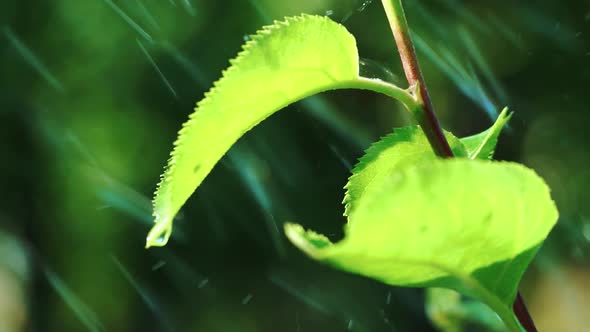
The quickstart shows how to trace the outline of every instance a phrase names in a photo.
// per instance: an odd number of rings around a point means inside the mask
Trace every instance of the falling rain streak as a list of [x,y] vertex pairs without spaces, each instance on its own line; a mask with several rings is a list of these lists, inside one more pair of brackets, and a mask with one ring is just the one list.
[[241,303],[244,305],[248,304],[251,300],[252,300],[253,296],[252,294],[250,294],[246,295],[242,300]]
[[498,113],[498,109],[483,89],[482,85],[473,71],[472,67],[465,68],[463,62],[456,58],[448,48],[440,47],[441,56],[425,42],[418,34],[414,33],[413,38],[417,49],[422,54],[444,73],[458,88],[462,93],[483,108],[491,119],[495,119]]
[[141,36],[145,39],[150,42],[153,42],[153,39],[150,34],[149,34],[142,28],[133,20],[119,7],[113,2],[110,0],[103,0],[106,4],[110,6],[125,22]]
[[194,16],[196,16],[196,11],[190,0],[181,0],[183,5],[183,6],[189,15]]
[[58,294],[62,298],[66,304],[73,312],[78,319],[86,328],[89,332],[99,332],[106,331],[104,327],[98,319],[94,311],[87,306],[75,293],[72,289],[71,290],[59,276],[48,268],[44,268],[44,273],[47,280],[51,286]]
[[[133,155],[138,148],[123,141],[103,141],[122,127],[110,127],[118,118],[92,106],[141,113],[147,133],[129,129],[130,134],[144,135],[145,154],[167,155],[159,143],[182,121],[177,112],[170,116],[160,111],[173,99],[189,98],[172,106],[191,104],[217,77],[216,67],[226,64],[222,55],[263,24],[271,23],[282,5],[272,0],[251,0],[232,9],[212,2],[189,0],[150,1],[104,0],[82,6],[68,0],[57,0],[34,21],[21,20],[27,9],[16,0],[0,4],[2,15],[20,20],[9,26],[0,26],[0,43],[7,56],[5,83],[23,88],[0,105],[0,113],[8,114],[7,131],[20,126],[6,110],[13,108],[26,113],[29,103],[40,122],[24,129],[30,136],[14,144],[27,168],[19,168],[10,152],[0,155],[11,174],[25,175],[33,184],[31,206],[40,205],[31,215],[39,220],[21,220],[18,211],[30,206],[16,206],[16,231],[22,231],[32,247],[48,251],[34,254],[56,265],[37,264],[32,270],[31,309],[28,325],[36,328],[63,327],[92,332],[146,328],[153,331],[234,330],[225,321],[234,321],[247,331],[263,331],[267,320],[282,324],[270,331],[315,331],[323,323],[331,330],[397,331],[398,318],[401,331],[424,324],[395,314],[407,312],[407,298],[384,287],[350,300],[351,288],[368,283],[360,277],[331,278],[336,272],[313,263],[285,243],[281,225],[285,216],[301,217],[301,222],[328,228],[343,220],[326,218],[321,205],[317,211],[302,203],[301,192],[341,195],[340,186],[332,192],[317,187],[331,182],[333,174],[312,173],[328,164],[340,175],[351,169],[356,156],[381,134],[357,120],[376,110],[357,109],[330,93],[310,97],[291,107],[307,122],[277,122],[253,134],[263,138],[244,142],[227,156],[234,178],[220,187],[210,181],[187,210],[187,220],[176,227],[170,247],[144,253],[138,245],[145,229],[153,224],[150,185],[158,179],[153,170],[138,170],[142,158],[120,160],[114,149]],[[562,61],[580,65],[566,53],[574,51],[588,63],[590,50],[581,43],[588,38],[583,25],[524,2],[510,7],[519,24],[514,23],[491,3],[482,7],[457,0],[407,1],[413,15],[422,25],[415,36],[418,52],[438,75],[429,76],[435,86],[451,81],[448,98],[441,108],[460,105],[456,100],[468,99],[493,118],[509,98],[520,101],[518,113],[535,120],[524,97],[514,81],[517,71],[536,71],[550,80]],[[391,61],[391,52],[379,57],[381,46],[374,48],[374,30],[358,26],[367,16],[378,12],[374,0],[329,1],[313,9],[337,21],[348,22],[363,53],[381,61]],[[562,249],[580,263],[587,261],[590,238],[590,219],[571,229],[576,242]],[[361,58],[361,75],[403,84],[383,63]],[[146,72],[162,94],[155,97],[140,91]],[[489,55],[501,47],[487,44],[504,39],[511,63]],[[80,264],[82,252],[101,253],[107,257],[105,266],[89,257],[89,265]],[[539,92],[540,100],[550,103],[554,93],[529,80],[523,81]],[[581,71],[573,71],[567,93],[574,101]],[[10,231],[13,209],[8,204],[1,206],[0,225],[7,220]],[[561,273],[558,285],[568,285],[569,303],[576,295],[570,277]],[[549,164],[533,160],[548,174],[561,174]],[[67,248],[73,235],[88,251]],[[590,15],[585,9],[571,14],[588,24]],[[125,308],[115,314],[104,307],[111,302]],[[24,78],[11,77],[10,65],[25,73]],[[241,197],[227,197],[233,186],[240,186]],[[544,55],[551,66],[544,67],[532,61]],[[37,153],[43,156],[41,167],[28,158]],[[568,149],[580,142],[564,139],[560,144]],[[103,243],[118,250],[110,259]],[[539,101],[539,114],[552,112]],[[185,85],[196,94],[184,97]],[[8,180],[20,188],[31,184]],[[436,10],[451,11],[451,20]],[[131,64],[121,56],[136,56]],[[40,191],[47,188],[56,190],[46,195]],[[313,122],[320,130],[304,127]],[[29,90],[23,82],[35,82]],[[335,136],[318,135],[323,130]],[[326,154],[317,159],[317,150]],[[285,13],[294,8],[284,5]]]
[[136,0],[137,6],[139,10],[147,22],[155,29],[161,32],[161,28],[152,14],[143,3],[142,0]]
[[32,67],[58,92],[63,93],[64,91],[64,87],[35,54],[19,39],[17,35],[13,33],[11,29],[6,26],[3,30],[5,36],[16,50],[25,60],[28,64]]
[[151,56],[147,50],[141,42],[141,41],[137,40],[138,45],[152,66],[156,71],[167,88],[176,99],[178,99],[178,96],[175,90],[172,86],[170,82],[165,76],[163,72],[162,72],[157,64]]
[[163,315],[162,311],[156,301],[153,295],[143,286],[135,279],[125,266],[121,263],[117,257],[111,255],[111,259],[116,267],[121,273],[124,278],[135,290],[145,304],[149,309],[158,319],[162,326],[164,331],[173,331],[172,327],[168,321]]

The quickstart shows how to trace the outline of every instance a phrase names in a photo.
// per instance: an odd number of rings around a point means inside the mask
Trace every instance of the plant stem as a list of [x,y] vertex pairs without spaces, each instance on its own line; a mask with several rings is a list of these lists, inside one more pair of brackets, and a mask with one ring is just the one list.
[[528,311],[524,301],[520,293],[517,293],[517,296],[513,305],[513,309],[514,313],[517,317],[524,328],[527,332],[537,332],[537,330],[533,320],[529,312]]
[[453,153],[445,137],[442,129],[436,116],[418,61],[401,1],[402,0],[382,0],[383,5],[395,39],[409,85],[416,87],[416,97],[422,107],[421,112],[415,113],[416,120],[419,123],[435,153],[441,157],[452,157]]
[[[434,107],[431,101],[424,78],[421,72],[402,3],[402,0],[381,0],[388,19],[398,50],[402,63],[406,77],[410,86],[416,87],[416,95],[417,101],[422,105],[422,110],[414,113],[417,121],[420,125],[425,133],[435,153],[441,157],[453,157],[453,154],[443,132],[435,113]],[[513,312],[524,329],[528,332],[538,332],[534,323],[519,292],[516,299],[513,305]]]

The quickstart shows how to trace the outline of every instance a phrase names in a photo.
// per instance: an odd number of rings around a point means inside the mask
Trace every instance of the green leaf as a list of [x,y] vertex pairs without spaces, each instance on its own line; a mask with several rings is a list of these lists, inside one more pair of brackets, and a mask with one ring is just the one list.
[[273,113],[298,100],[326,90],[349,88],[368,89],[399,99],[410,111],[415,111],[419,106],[411,93],[383,81],[359,77],[359,62],[355,39],[344,27],[325,17],[304,15],[290,18],[266,27],[252,36],[236,59],[230,61],[231,67],[224,72],[222,77],[197,105],[197,109],[181,129],[169,162],[155,195],[154,202],[155,225],[147,236],[146,247],[165,245],[172,231],[172,221],[182,206],[220,159],[242,135]]
[[479,160],[450,159],[434,160],[397,169],[366,190],[358,204],[350,213],[343,240],[334,244],[324,236],[304,229],[297,224],[285,224],[287,237],[298,247],[311,257],[340,269],[372,278],[391,285],[418,287],[440,287],[453,289],[476,298],[487,304],[500,315],[508,326],[517,331],[519,327],[510,310],[521,276],[555,223],[558,215],[546,184],[535,172],[519,164]]
[[504,126],[510,119],[513,113],[508,114],[508,109],[504,108],[493,125],[488,129],[478,134],[460,139],[464,146],[470,159],[492,159],[498,140],[498,138]]
[[506,328],[504,324],[495,312],[488,306],[478,301],[464,297],[455,291],[449,289],[439,288],[428,288],[426,294],[426,312],[432,323],[442,332],[482,331],[505,332]]
[[[345,211],[344,215],[348,216],[352,210],[358,203],[363,194],[371,184],[379,183],[383,178],[388,176],[397,168],[410,164],[424,162],[438,158],[434,153],[422,129],[418,126],[407,126],[409,127],[397,128],[390,134],[384,137],[369,147],[356,165],[352,171],[352,175],[345,187],[346,193],[343,202],[345,205]],[[467,154],[459,139],[449,132],[445,132],[445,136],[451,147],[455,156],[464,158]]]

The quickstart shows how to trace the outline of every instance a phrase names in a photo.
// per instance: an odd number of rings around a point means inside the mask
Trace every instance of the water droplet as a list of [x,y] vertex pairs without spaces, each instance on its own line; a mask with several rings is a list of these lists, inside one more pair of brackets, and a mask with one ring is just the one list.
[[330,9],[331,10],[327,10],[325,13],[326,16],[330,16],[334,14],[334,11]]
[[357,12],[361,12],[365,10],[373,1],[374,0],[367,0],[363,1],[363,2],[359,8],[357,8]]
[[159,237],[154,240],[154,243],[158,245],[162,245],[162,246],[166,244],[167,240],[167,238],[166,234],[161,234]]

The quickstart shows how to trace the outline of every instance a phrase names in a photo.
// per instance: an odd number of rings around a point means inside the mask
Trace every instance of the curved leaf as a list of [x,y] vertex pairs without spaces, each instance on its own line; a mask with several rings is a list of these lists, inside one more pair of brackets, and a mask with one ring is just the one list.
[[400,99],[410,110],[415,109],[417,104],[411,94],[388,83],[378,80],[359,77],[359,62],[355,39],[344,27],[325,17],[304,15],[290,18],[267,27],[252,36],[236,59],[230,61],[231,67],[224,72],[222,77],[197,105],[197,109],[181,129],[166,170],[155,194],[154,203],[155,224],[148,235],[146,247],[165,245],[170,235],[174,216],[219,160],[244,133],[275,112],[300,99],[326,90],[346,88],[370,89]]
[[498,313],[508,312],[514,299],[519,280],[541,244],[557,221],[557,211],[544,181],[530,169],[514,163],[461,159],[431,160],[396,170],[367,189],[355,209],[351,211],[343,240],[334,244],[324,236],[304,229],[300,225],[288,224],[284,228],[289,239],[309,256],[347,271],[367,276],[391,285],[451,288],[475,297],[489,305]]

